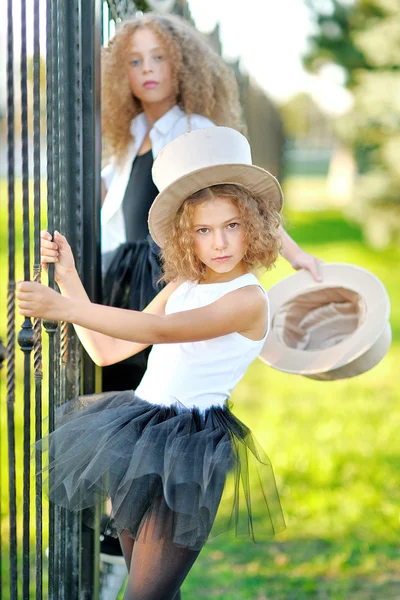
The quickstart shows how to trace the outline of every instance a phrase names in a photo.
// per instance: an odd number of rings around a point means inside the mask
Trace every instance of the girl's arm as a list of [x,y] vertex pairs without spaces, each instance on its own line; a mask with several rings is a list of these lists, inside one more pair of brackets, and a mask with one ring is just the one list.
[[[83,305],[91,304],[83,285],[76,270],[72,251],[65,237],[56,231],[53,239],[49,232],[41,231],[41,258],[45,271],[49,263],[53,263],[55,267],[55,278],[62,294],[66,298],[71,298]],[[118,339],[74,324],[75,329],[82,344],[93,361],[100,366],[106,366],[123,360],[145,349],[150,344],[139,344],[134,342]],[[165,305],[170,293],[177,287],[178,283],[171,283],[146,307],[145,312],[157,315],[164,315]]]
[[287,259],[291,266],[296,270],[303,268],[309,270],[313,277],[317,281],[321,281],[322,279],[319,266],[323,261],[304,251],[297,244],[281,226],[280,231],[281,235],[282,249],[281,253],[285,259]]
[[[151,345],[147,343],[138,343],[134,341],[129,341],[112,336],[74,324],[74,327],[81,342],[87,352],[93,361],[98,365],[103,367],[123,360],[138,353]],[[89,299],[77,272],[75,271],[66,282],[59,284],[62,295],[67,298],[74,299],[84,311],[93,305]],[[178,283],[173,282],[164,288],[143,311],[150,314],[162,316],[165,312],[165,306],[168,299],[173,290],[177,287]]]
[[25,316],[68,322],[119,339],[146,345],[151,344],[201,341],[237,332],[255,340],[263,338],[268,320],[268,308],[266,298],[262,290],[257,286],[249,286],[229,293],[210,305],[200,308],[162,316],[145,312],[140,312],[99,305],[80,298],[67,298],[51,289],[35,282],[19,282],[17,296],[19,303],[19,313]]

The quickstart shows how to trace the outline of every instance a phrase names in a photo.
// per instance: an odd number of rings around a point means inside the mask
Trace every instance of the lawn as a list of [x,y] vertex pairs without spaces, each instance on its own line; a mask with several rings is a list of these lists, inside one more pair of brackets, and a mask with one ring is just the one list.
[[[378,253],[367,248],[357,225],[347,222],[339,211],[294,212],[286,212],[288,230],[303,247],[327,261],[349,262],[368,268],[379,276],[387,287],[392,303],[393,345],[387,357],[372,371],[354,379],[336,382],[319,382],[277,372],[257,361],[251,367],[233,395],[234,412],[249,425],[273,463],[287,524],[287,530],[270,541],[257,544],[235,540],[225,534],[211,539],[200,555],[183,587],[183,598],[194,599],[207,598],[229,600],[301,600],[305,599],[332,600],[387,600],[400,598],[400,447],[399,443],[400,409],[396,364],[400,362],[400,325],[399,248]],[[4,315],[4,244],[5,208],[0,206],[0,239],[2,255],[0,265],[0,307]],[[5,383],[3,373],[1,390],[3,454],[2,486],[3,514],[6,507],[5,431],[4,427]],[[282,259],[275,270],[262,277],[266,288],[292,271]],[[288,185],[288,203],[296,187]],[[4,316],[0,323],[0,332],[5,333]],[[16,411],[20,413],[20,397]]]

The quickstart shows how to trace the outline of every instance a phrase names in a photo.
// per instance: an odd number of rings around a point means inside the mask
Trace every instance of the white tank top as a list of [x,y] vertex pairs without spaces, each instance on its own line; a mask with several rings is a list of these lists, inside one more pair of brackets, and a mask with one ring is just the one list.
[[[269,322],[265,336],[260,340],[254,341],[238,333],[233,333],[206,341],[154,345],[150,353],[146,372],[136,392],[137,396],[154,404],[171,405],[178,401],[189,408],[195,406],[203,410],[213,405],[222,405],[228,400],[233,389],[242,377],[250,364],[260,353],[269,329]],[[195,282],[184,282],[171,295],[167,302],[165,312],[169,314],[199,308],[212,303],[231,291],[251,285],[261,287],[256,277],[249,273],[228,282],[211,284],[199,284]]]

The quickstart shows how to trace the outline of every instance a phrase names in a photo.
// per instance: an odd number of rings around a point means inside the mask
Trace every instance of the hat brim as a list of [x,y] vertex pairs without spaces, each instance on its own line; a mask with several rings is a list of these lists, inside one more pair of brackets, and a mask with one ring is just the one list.
[[[318,379],[336,379],[354,376],[370,369],[381,360],[390,346],[391,332],[389,323],[390,303],[386,290],[378,278],[363,268],[343,263],[321,264],[322,282],[318,284],[308,271],[302,270],[284,279],[267,292],[270,304],[271,329],[259,357],[267,364],[276,369],[284,372],[309,376]],[[283,305],[301,295],[330,288],[346,288],[362,297],[366,308],[365,319],[352,334],[341,342],[328,348],[315,350],[303,350],[290,347],[282,342],[273,326],[274,317]]]
[[234,184],[243,186],[256,196],[265,201],[272,201],[279,212],[283,206],[283,196],[281,188],[276,178],[271,174],[260,167],[246,164],[221,164],[200,169],[192,172],[188,175],[176,180],[157,195],[150,209],[148,219],[149,230],[152,237],[159,246],[163,246],[166,232],[180,207],[187,198],[198,191],[207,187],[223,184]]

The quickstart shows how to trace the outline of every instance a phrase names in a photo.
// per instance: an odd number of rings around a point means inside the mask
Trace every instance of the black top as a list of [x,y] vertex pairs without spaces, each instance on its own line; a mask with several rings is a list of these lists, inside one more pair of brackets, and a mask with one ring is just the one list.
[[141,155],[137,155],[133,162],[130,176],[123,200],[123,212],[126,230],[126,241],[129,242],[144,240],[149,233],[147,220],[150,207],[156,196],[158,191],[152,179],[151,172],[153,161],[152,151],[151,150]]

